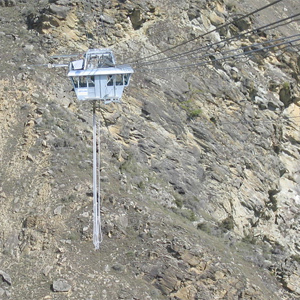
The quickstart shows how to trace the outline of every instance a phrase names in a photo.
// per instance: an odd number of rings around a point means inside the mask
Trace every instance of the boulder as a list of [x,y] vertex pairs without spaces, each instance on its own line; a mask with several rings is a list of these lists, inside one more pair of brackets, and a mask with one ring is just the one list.
[[71,286],[68,282],[67,280],[61,278],[59,279],[58,279],[54,281],[53,280],[52,288],[54,292],[69,292],[71,290]]
[[12,282],[11,278],[9,274],[1,270],[0,269],[0,274],[2,277],[3,281],[10,285],[12,284]]
[[70,8],[64,6],[53,4],[51,4],[49,9],[51,13],[57,16],[58,18],[62,19],[66,19],[67,16],[70,10]]

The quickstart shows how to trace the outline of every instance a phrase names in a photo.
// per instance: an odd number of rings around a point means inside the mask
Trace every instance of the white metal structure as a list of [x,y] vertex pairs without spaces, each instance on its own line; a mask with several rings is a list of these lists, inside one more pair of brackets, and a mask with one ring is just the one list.
[[90,49],[84,54],[83,59],[72,61],[70,62],[68,76],[71,80],[78,100],[83,101],[93,100],[93,241],[95,249],[99,249],[102,241],[101,223],[101,219],[100,172],[100,123],[99,128],[97,131],[96,112],[96,101],[103,101],[104,103],[119,102],[121,98],[125,87],[129,85],[130,78],[134,70],[129,65],[116,65],[114,56],[112,51],[108,49]]
[[116,65],[114,56],[112,51],[108,49],[90,49],[85,54],[83,59],[70,62],[68,76],[71,80],[77,97],[79,101],[92,100],[101,100],[106,103],[115,102],[120,102],[123,92],[125,87],[129,85],[130,77],[134,71],[129,65]]
[[[96,108],[96,104],[94,100],[93,105],[93,243],[96,250],[100,248],[100,245],[102,241],[101,218],[101,198],[100,189],[101,191],[100,184],[100,123],[97,131]],[[97,136],[98,138],[98,156],[97,153]],[[98,135],[96,134],[98,130]]]

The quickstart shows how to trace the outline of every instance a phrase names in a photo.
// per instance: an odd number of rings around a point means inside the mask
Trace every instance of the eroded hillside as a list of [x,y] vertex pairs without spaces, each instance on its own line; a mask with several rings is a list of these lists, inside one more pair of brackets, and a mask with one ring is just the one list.
[[[283,44],[283,37],[299,38],[299,23],[296,17],[262,30],[253,30],[300,13],[297,0],[285,0],[246,18],[241,17],[271,2],[265,1],[232,0],[208,1],[147,1],[13,0],[0,2],[1,75],[0,80],[0,280],[0,299],[299,299],[300,264],[299,225],[300,211],[299,142],[300,101],[299,80],[300,58],[296,42]],[[118,63],[130,62],[135,70],[130,86],[126,89],[122,104],[100,105],[97,116],[101,122],[101,167],[103,242],[100,251],[94,251],[92,241],[92,150],[91,103],[78,103],[64,69],[50,69],[38,65],[67,62],[67,58],[52,61],[50,55],[77,53],[93,47],[108,47],[114,50]],[[245,54],[221,61],[233,49]],[[245,29],[252,33],[241,36]]]

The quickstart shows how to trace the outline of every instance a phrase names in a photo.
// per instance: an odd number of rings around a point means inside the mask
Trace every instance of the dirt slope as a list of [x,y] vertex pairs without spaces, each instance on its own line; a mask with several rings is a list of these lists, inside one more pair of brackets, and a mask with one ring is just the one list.
[[[282,45],[224,61],[218,58],[234,49],[254,50],[268,41],[299,34],[299,22],[285,22],[283,26],[252,33],[229,42],[229,38],[246,30],[257,28],[299,12],[297,1],[287,0],[247,18],[232,22],[235,18],[266,5],[269,1],[142,1],[16,0],[0,2],[0,299],[181,299],[299,299],[300,261],[299,228],[300,207],[299,188],[299,119],[299,76],[300,60],[298,47]],[[91,104],[77,102],[65,69],[51,69],[35,66],[49,63],[51,54],[80,53],[91,47],[108,47],[114,50],[118,62],[130,62],[135,71],[131,84],[126,90],[122,104],[100,105],[97,114],[101,127],[101,182],[103,243],[100,251],[94,251],[92,241],[92,145]],[[144,64],[144,57],[159,53],[147,60],[159,60],[148,66]],[[176,54],[194,49],[198,50],[176,60]],[[225,43],[212,45],[204,51],[205,43],[213,44],[225,38]],[[206,59],[202,66],[188,66],[199,62],[201,57]],[[210,31],[204,38],[196,38]],[[64,58],[54,63],[67,62]],[[161,60],[173,56],[165,63]]]

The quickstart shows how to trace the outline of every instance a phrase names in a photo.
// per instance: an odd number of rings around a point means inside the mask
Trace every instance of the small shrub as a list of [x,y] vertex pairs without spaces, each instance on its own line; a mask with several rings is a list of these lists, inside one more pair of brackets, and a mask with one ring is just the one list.
[[211,227],[206,223],[201,223],[197,224],[197,229],[198,229],[209,234],[211,233]]
[[134,257],[135,255],[136,254],[132,251],[128,251],[130,252],[126,252],[125,255],[128,257]]
[[195,214],[192,210],[188,210],[186,216],[186,218],[192,222],[196,221],[197,219]]
[[76,241],[80,239],[80,237],[78,233],[77,232],[73,232],[69,234],[67,238],[68,240],[72,241]]
[[234,221],[232,216],[230,216],[228,217],[222,221],[220,225],[221,229],[226,230],[224,231],[229,231],[233,229],[234,227]]
[[194,118],[199,117],[201,115],[202,111],[201,109],[194,109],[188,112],[189,115],[189,118],[193,119]]
[[182,208],[183,206],[183,200],[179,198],[176,198],[175,201],[175,203],[178,208]]
[[137,187],[142,190],[146,189],[144,188],[146,187],[144,182],[142,181],[141,181],[137,183]]
[[70,194],[70,195],[63,197],[60,199],[61,202],[66,203],[74,202],[76,200],[76,196],[74,194]]
[[283,85],[284,90],[285,89],[289,89],[290,87],[290,83],[288,82],[284,82]]

